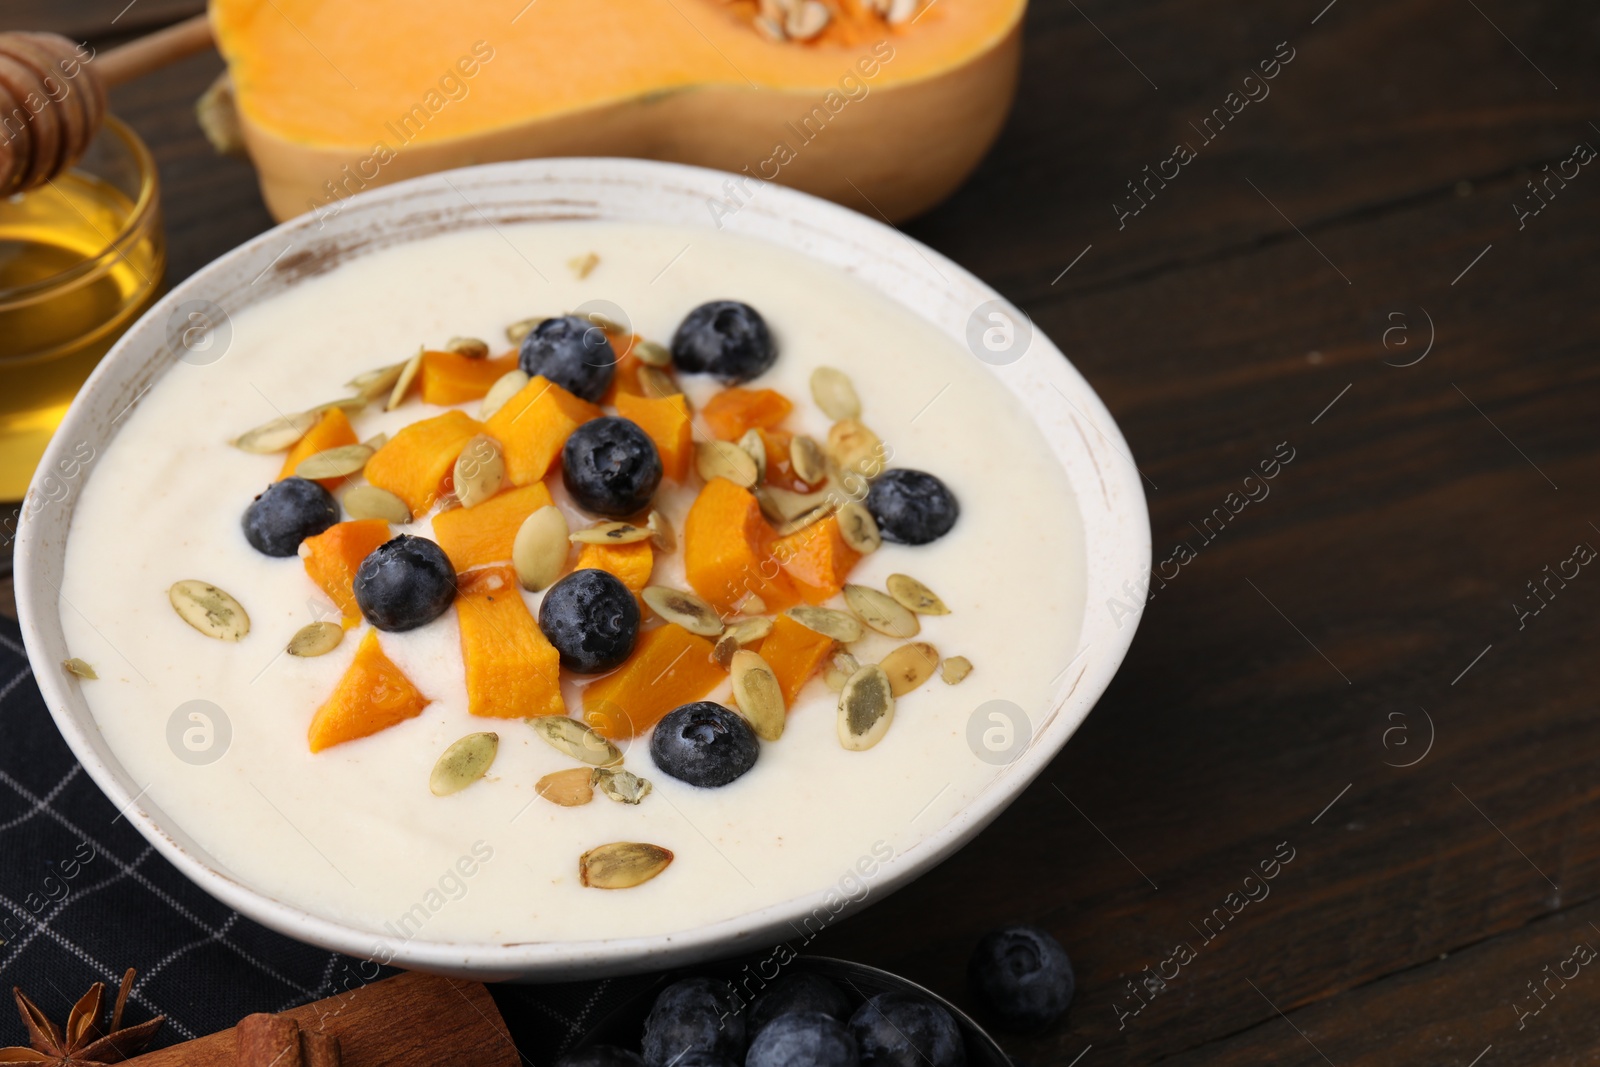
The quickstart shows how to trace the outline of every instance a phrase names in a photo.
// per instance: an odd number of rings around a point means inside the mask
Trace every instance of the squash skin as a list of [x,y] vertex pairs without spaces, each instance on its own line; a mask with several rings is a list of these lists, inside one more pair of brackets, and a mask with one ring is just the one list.
[[[733,37],[699,13],[695,15],[735,63],[752,73],[748,82],[713,56],[699,82],[664,73],[656,79],[647,71],[633,90],[455,136],[421,136],[373,164],[375,142],[383,135],[380,122],[362,134],[295,130],[273,112],[291,110],[291,102],[272,102],[270,84],[257,88],[255,75],[274,60],[258,44],[261,11],[273,12],[258,0],[211,0],[212,17],[222,51],[234,73],[243,136],[270,213],[279,221],[314,210],[329,211],[354,192],[462,165],[541,157],[626,155],[733,171],[747,198],[767,178],[896,222],[923,213],[950,195],[971,173],[998,135],[1014,98],[1020,61],[1023,0],[1008,0],[976,27],[970,47],[924,61],[916,30],[881,34],[896,52],[877,78],[865,79],[871,92],[832,116],[822,135],[803,142],[787,126],[809,112],[868,49],[818,48],[813,56],[792,59],[767,50],[802,47],[765,44],[743,27]],[[684,16],[665,9],[640,20],[649,34]],[[517,41],[495,40],[499,63],[510,63]],[[794,146],[790,159],[775,164],[774,147],[781,139]],[[324,70],[331,97],[350,88]],[[397,115],[416,101],[393,100]],[[296,10],[293,16],[304,26],[308,16]],[[491,62],[478,81],[494,76]]]

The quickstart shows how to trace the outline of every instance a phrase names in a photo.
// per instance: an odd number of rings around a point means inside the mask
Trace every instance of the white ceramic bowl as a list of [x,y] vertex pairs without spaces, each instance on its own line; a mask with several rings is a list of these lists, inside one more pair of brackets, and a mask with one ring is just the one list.
[[1149,572],[1150,534],[1142,488],[1121,435],[1100,400],[1055,346],[985,284],[947,259],[878,222],[807,194],[769,185],[738,212],[714,214],[709,207],[726,196],[724,173],[657,162],[614,159],[543,159],[470,168],[400,183],[348,199],[336,215],[303,216],[249,241],[177,286],[127,333],[90,378],[59,429],[30,490],[16,544],[15,569],[23,634],[38,683],[60,730],[94,781],[160,853],[205,890],[252,919],[289,936],[356,956],[390,958],[398,966],[489,979],[569,979],[686,964],[777,943],[793,933],[793,923],[823,907],[827,889],[682,934],[579,942],[491,943],[392,942],[276,900],[227,874],[185,832],[181,822],[143,797],[104,740],[86,703],[59,664],[66,656],[59,595],[67,537],[82,480],[94,477],[92,465],[69,481],[74,443],[113,448],[118,416],[176,361],[167,335],[178,306],[203,299],[235,313],[288,287],[317,284],[316,273],[329,263],[442,232],[494,224],[585,219],[717,228],[770,241],[844,270],[928,320],[962,347],[976,345],[997,311],[1032,336],[1019,358],[990,368],[1038,424],[1069,478],[1082,514],[1087,592],[1077,655],[1049,707],[1025,709],[1036,726],[1032,744],[956,817],[884,866],[867,900],[876,900],[939,863],[983,829],[1047,766],[1105,690],[1131,642],[1138,616],[1111,610],[1111,602],[1128,603],[1123,585]]

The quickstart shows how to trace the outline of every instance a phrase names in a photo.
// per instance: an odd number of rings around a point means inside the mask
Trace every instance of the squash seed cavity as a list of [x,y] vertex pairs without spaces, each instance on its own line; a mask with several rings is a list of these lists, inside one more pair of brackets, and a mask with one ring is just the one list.
[[583,723],[564,715],[550,715],[527,719],[528,723],[543,740],[562,753],[592,766],[613,766],[622,762],[622,753],[615,745]]
[[169,600],[180,618],[202,634],[220,640],[234,642],[242,640],[250,632],[250,620],[242,605],[229,593],[209,583],[193,579],[177,581],[169,589]]
[[306,658],[311,658],[327,654],[339,646],[345,634],[345,629],[340,623],[328,621],[319,621],[305,625],[293,635],[286,646],[286,652],[290,655]]
[[498,749],[498,734],[491,732],[480,732],[467,735],[450,745],[435,764],[430,776],[430,791],[436,796],[447,796],[461,791],[483,777],[494,762]]
[[866,625],[876,631],[891,637],[906,639],[917,635],[920,631],[920,624],[914,614],[887,594],[865,586],[846,584],[843,591],[847,607]]
[[596,847],[582,854],[579,859],[580,882],[586,887],[605,889],[624,889],[640,885],[659,875],[672,861],[675,855],[669,850],[652,844],[631,842],[615,842]]
[[878,665],[866,665],[850,676],[841,691],[838,708],[837,733],[843,748],[854,751],[863,751],[876,745],[886,733],[893,720],[895,703],[888,676]]
[[641,594],[644,601],[655,613],[668,622],[673,623],[694,634],[709,637],[719,637],[723,632],[722,620],[714,607],[693,593],[658,585],[646,587]]

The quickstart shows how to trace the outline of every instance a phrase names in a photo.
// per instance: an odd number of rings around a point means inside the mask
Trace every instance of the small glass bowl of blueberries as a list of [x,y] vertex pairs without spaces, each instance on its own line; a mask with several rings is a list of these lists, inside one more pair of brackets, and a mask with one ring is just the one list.
[[[666,975],[613,1011],[555,1063],[557,1067],[1010,1067],[1012,1062],[980,1024],[941,997],[907,979],[861,964],[813,956],[781,955],[781,949],[754,963],[712,965]],[[1053,936],[1039,927],[1020,925],[997,929],[980,939],[968,964],[971,997],[986,1022],[1009,1033],[1037,1034],[1065,1015],[1076,985],[1069,957]]]

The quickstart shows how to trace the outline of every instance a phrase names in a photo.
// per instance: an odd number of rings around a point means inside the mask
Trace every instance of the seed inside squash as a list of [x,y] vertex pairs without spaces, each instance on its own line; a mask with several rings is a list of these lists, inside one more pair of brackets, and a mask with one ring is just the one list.
[[202,634],[220,640],[236,642],[247,636],[250,630],[250,620],[242,605],[226,591],[200,580],[180,580],[169,587],[169,600],[180,618]]
[[480,732],[467,735],[449,746],[436,763],[430,776],[430,791],[437,796],[447,796],[461,791],[484,776],[494,761],[498,750],[498,735],[492,732]]
[[669,850],[649,843],[615,842],[599,846],[582,854],[579,860],[580,882],[587,887],[606,889],[621,889],[637,886],[659,875],[672,861],[675,855]]

